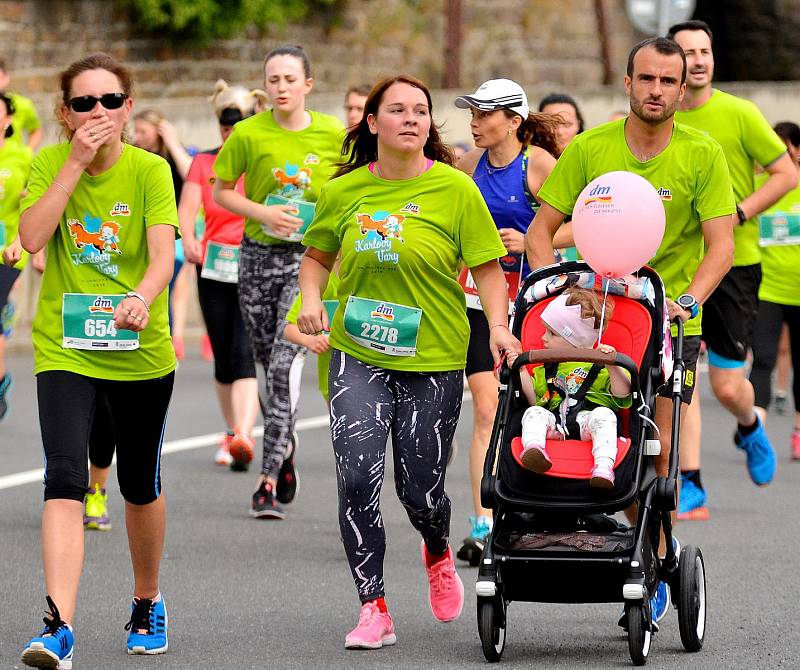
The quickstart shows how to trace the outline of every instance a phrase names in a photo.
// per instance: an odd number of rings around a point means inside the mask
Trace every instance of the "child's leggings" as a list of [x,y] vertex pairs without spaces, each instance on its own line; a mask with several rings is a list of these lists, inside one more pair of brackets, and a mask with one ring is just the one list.
[[[588,411],[581,411],[577,413],[576,421],[580,429],[580,440],[591,440],[593,444],[592,452],[595,463],[601,462],[606,458],[612,468],[617,454],[617,418],[612,410],[606,407],[598,407]],[[556,418],[552,411],[540,406],[534,406],[528,408],[523,416],[522,423],[522,440],[524,449],[545,446],[545,439],[564,439],[563,435],[556,427]]]

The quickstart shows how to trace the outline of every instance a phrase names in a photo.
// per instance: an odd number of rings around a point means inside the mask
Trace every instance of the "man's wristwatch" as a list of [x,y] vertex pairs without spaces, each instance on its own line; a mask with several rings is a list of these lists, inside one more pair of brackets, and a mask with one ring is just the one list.
[[694,296],[687,294],[682,294],[677,298],[676,302],[681,308],[690,312],[690,319],[694,318],[698,315],[699,309],[699,304]]
[[742,225],[747,221],[747,218],[742,208],[738,205],[737,204],[736,209],[737,216],[739,220],[739,224]]

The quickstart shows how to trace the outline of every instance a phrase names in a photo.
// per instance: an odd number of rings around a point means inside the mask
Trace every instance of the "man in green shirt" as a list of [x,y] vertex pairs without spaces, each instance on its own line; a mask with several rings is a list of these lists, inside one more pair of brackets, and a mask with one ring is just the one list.
[[[709,378],[716,397],[737,419],[736,444],[747,452],[747,464],[752,480],[758,485],[767,485],[775,473],[775,454],[754,408],[754,393],[744,369],[749,342],[758,307],[758,292],[761,276],[757,216],[797,184],[797,174],[785,147],[756,106],[750,102],[712,88],[714,65],[711,30],[703,21],[694,20],[671,26],[668,36],[683,48],[687,59],[687,91],[676,115],[677,121],[707,133],[720,143],[728,165],[737,206],[734,229],[735,251],[733,266],[706,302],[703,320],[703,338],[708,348]],[[707,519],[706,496],[700,477],[700,408],[698,403],[688,411],[681,443],[682,489],[678,518]],[[763,166],[770,178],[757,189],[754,182],[755,164]]]
[[[17,93],[7,91],[10,84],[10,77],[4,60],[0,58],[0,92],[9,97],[13,103],[15,111],[12,123],[13,132],[8,138],[12,143],[27,144],[34,152],[42,140],[43,132],[35,106],[31,100]],[[27,141],[26,141],[22,132],[27,133]]]
[[[660,192],[666,215],[666,226],[663,241],[650,263],[659,273],[664,281],[670,318],[679,317],[686,322],[683,354],[686,367],[683,394],[686,403],[691,401],[700,335],[699,309],[731,266],[734,248],[731,221],[735,208],[730,180],[718,143],[699,132],[674,122],[674,113],[685,92],[686,62],[682,50],[673,42],[664,38],[652,38],[636,44],[629,56],[625,85],[631,112],[627,118],[610,122],[578,135],[567,147],[538,194],[541,207],[526,235],[526,250],[531,266],[541,267],[552,263],[553,237],[567,215],[571,214],[578,195],[589,182],[610,171],[623,170],[642,175]],[[656,422],[659,428],[662,448],[655,465],[660,476],[667,473],[672,421],[669,397],[658,397],[656,404]],[[666,614],[669,599],[665,583],[660,583],[653,607],[655,620]]]

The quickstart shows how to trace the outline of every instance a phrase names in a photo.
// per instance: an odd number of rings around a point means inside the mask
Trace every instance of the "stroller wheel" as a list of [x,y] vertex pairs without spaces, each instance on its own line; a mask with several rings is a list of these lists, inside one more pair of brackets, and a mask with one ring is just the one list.
[[706,595],[704,562],[701,550],[693,545],[687,545],[681,552],[678,569],[679,575],[678,616],[681,641],[686,651],[691,652],[697,652],[702,648],[704,639],[706,619]]
[[651,639],[651,627],[649,619],[650,616],[649,607],[646,603],[626,603],[625,608],[625,612],[627,617],[628,631],[628,644],[630,656],[634,665],[640,666],[645,664],[650,649]]
[[505,603],[502,596],[496,599],[478,599],[478,624],[483,653],[487,661],[492,662],[499,661],[504,650],[506,629],[505,612]]

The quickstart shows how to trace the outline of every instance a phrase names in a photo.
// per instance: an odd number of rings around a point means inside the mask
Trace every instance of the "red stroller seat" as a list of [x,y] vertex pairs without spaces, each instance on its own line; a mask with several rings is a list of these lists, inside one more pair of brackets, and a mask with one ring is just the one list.
[[[613,316],[601,340],[615,347],[618,352],[628,355],[640,369],[651,336],[652,320],[647,309],[637,301],[623,296],[613,296],[614,304]],[[593,462],[591,441],[571,440],[548,440],[546,441],[547,453],[554,466],[544,474],[548,476],[576,479],[590,479]],[[543,349],[542,338],[544,327],[540,317],[544,308],[555,296],[538,301],[524,316],[520,340],[524,351]],[[614,466],[618,466],[624,459],[631,445],[629,437],[619,437],[618,442],[618,451]],[[522,441],[520,437],[513,437],[511,444],[512,457],[521,466]],[[630,410],[623,410],[619,413],[622,432],[627,435]],[[532,369],[536,365],[527,366]]]

